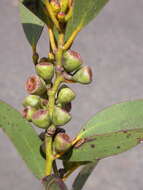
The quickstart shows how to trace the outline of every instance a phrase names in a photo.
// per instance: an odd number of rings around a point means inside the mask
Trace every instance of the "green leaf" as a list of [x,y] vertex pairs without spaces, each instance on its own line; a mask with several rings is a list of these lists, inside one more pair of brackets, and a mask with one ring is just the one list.
[[91,163],[92,162],[69,162],[68,160],[64,160],[63,163],[64,168],[62,169],[64,169],[64,173],[61,175],[65,176],[63,177],[71,175],[73,172],[81,166]]
[[9,105],[1,101],[0,102],[0,127],[4,132],[10,139],[15,146],[17,150],[20,154],[22,158],[25,162],[27,166],[37,178],[41,179],[44,175],[44,170],[45,164],[44,160],[40,154],[39,148],[40,150],[41,141],[38,136],[36,132],[32,127],[26,120],[22,118],[21,114]]
[[79,167],[90,163],[91,162],[71,162],[64,160],[63,163],[65,173],[69,172],[73,170],[74,172],[74,167],[75,169]]
[[37,16],[32,12],[37,12],[38,14],[38,11],[36,7],[36,3],[34,4],[35,6],[32,6],[32,11],[24,4],[22,3],[25,1],[21,0],[21,2],[19,2],[19,7],[21,20],[25,34],[27,39],[31,45],[32,47],[36,47],[38,41],[42,33],[43,28],[44,26],[44,22]]
[[79,147],[75,147],[65,155],[62,159],[70,161],[93,161],[97,159],[101,159],[110,156],[126,151],[131,148],[142,142],[143,138],[143,100],[137,100],[135,101],[131,101],[118,104],[112,106],[99,113],[89,121],[81,131],[78,136],[83,141]]
[[82,25],[82,28],[86,25],[93,19],[94,19],[105,5],[109,0],[79,0],[75,0],[74,2],[73,15],[69,22],[68,23],[66,33],[66,41],[68,38],[79,25]]
[[106,134],[112,132],[117,132],[123,130],[125,131],[131,129],[143,129],[143,100],[137,100],[133,101],[130,101],[124,102],[117,104],[115,104],[107,108],[102,111],[97,113],[93,118],[89,120],[82,130],[81,130],[79,135],[84,138],[93,134],[93,133],[96,134],[102,135],[100,134]]
[[98,164],[98,160],[94,161],[96,162],[90,163],[88,164],[83,167],[79,173],[74,181],[72,186],[72,190],[81,190],[85,184],[87,180],[97,165]]

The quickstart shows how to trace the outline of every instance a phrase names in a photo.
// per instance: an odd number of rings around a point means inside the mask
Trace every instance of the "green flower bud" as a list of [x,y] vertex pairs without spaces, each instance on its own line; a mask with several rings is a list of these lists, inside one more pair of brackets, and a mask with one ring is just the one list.
[[83,84],[88,84],[92,82],[92,72],[90,67],[86,66],[83,67],[79,70],[73,75],[73,79],[77,82]]
[[46,92],[47,88],[46,90],[46,85],[43,79],[35,75],[36,76],[30,76],[27,81],[25,87],[27,91],[29,94],[38,95],[42,95]]
[[29,106],[23,109],[25,110],[22,111],[22,115],[26,120],[31,121],[32,121],[32,116],[36,111],[36,109],[32,107]]
[[75,99],[76,95],[74,91],[69,88],[68,86],[64,85],[63,85],[59,91],[58,96],[58,102],[63,104],[66,103],[70,102]]
[[72,144],[72,140],[67,134],[63,133],[58,133],[55,138],[54,141],[54,147],[56,152],[58,153],[65,152],[70,148]]
[[29,95],[24,99],[23,104],[24,108],[25,107],[29,106],[37,108],[40,108],[40,102],[41,104],[40,97],[36,95]]
[[36,111],[32,116],[32,121],[37,127],[47,129],[49,127],[50,123],[50,118],[47,110],[39,109],[41,110]]
[[64,22],[65,20],[65,13],[63,12],[59,12],[57,16],[57,17],[60,22]]
[[57,126],[65,125],[65,124],[71,120],[71,115],[69,113],[62,109],[58,107],[56,107],[54,108],[53,117],[53,124]]
[[36,73],[43,79],[49,81],[51,81],[54,75],[54,68],[53,64],[46,62],[40,62],[40,63],[36,65]]
[[77,52],[70,50],[68,50],[68,51],[64,53],[63,64],[63,66],[67,72],[72,72],[80,68],[82,64],[82,60],[81,59],[80,54],[77,53]]
[[51,4],[53,11],[55,15],[60,12],[61,7],[60,6],[60,2],[59,4],[58,0],[51,0],[50,4]]

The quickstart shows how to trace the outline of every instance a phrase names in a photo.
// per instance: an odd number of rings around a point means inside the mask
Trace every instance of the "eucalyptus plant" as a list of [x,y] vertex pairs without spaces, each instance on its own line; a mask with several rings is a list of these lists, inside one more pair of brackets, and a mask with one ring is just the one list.
[[[72,101],[76,99],[76,93],[70,86],[71,83],[75,84],[87,85],[92,82],[92,69],[85,64],[79,53],[72,49],[72,45],[79,32],[91,21],[93,20],[106,4],[109,0],[20,0],[19,5],[20,15],[21,21],[25,35],[32,49],[32,61],[36,72],[30,76],[26,81],[25,88],[28,94],[24,99],[22,103],[23,107],[22,113],[17,111],[9,105],[0,100],[0,126],[10,139],[25,162],[27,166],[31,171],[42,183],[45,190],[66,190],[68,189],[64,181],[78,168],[82,166],[81,170],[74,180],[72,187],[73,190],[81,190],[93,170],[101,159],[124,152],[142,142],[143,138],[143,100],[138,100],[125,102],[111,106],[98,113],[85,124],[77,135],[73,139],[69,136],[64,127],[72,118],[71,112],[72,105]],[[49,38],[49,49],[44,57],[40,57],[37,48],[38,41],[43,31],[44,27],[47,29]],[[62,161],[62,168],[57,165],[57,158]],[[39,134],[36,132],[35,127],[39,128],[43,131]]]

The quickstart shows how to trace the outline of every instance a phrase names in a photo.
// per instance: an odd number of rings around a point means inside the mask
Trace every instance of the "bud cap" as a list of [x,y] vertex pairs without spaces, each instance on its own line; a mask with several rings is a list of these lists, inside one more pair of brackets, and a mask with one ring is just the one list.
[[32,116],[32,121],[37,127],[47,129],[48,128],[50,124],[50,120],[49,115],[47,110],[39,109],[41,110],[36,111]]
[[72,144],[72,140],[67,134],[63,133],[58,133],[55,138],[54,141],[54,145],[55,151],[59,153],[67,151],[71,146]]
[[85,66],[83,67],[79,70],[73,75],[73,79],[77,82],[83,84],[88,84],[92,82],[92,72],[90,67],[89,66]]
[[76,95],[74,91],[69,88],[68,86],[64,85],[63,85],[60,90],[58,94],[58,102],[61,103],[68,103],[75,99]]
[[35,75],[34,76],[30,76],[27,81],[25,87],[27,91],[29,94],[38,95],[42,95],[46,92],[47,88],[46,90],[46,85],[43,79]]
[[68,51],[64,53],[63,64],[63,66],[67,72],[72,72],[80,68],[82,64],[82,61],[79,53],[76,52],[71,50],[68,50]]
[[71,120],[71,115],[69,113],[62,109],[56,106],[55,106],[53,114],[53,121],[54,125],[59,126],[64,125]]
[[59,12],[57,16],[59,21],[62,22],[64,22],[65,18],[65,13],[63,12]]
[[36,95],[29,95],[24,99],[23,104],[24,108],[25,107],[29,106],[37,108],[40,108],[40,102],[41,104],[40,97]]
[[53,77],[54,73],[54,68],[53,64],[46,62],[41,62],[37,64],[36,67],[36,72],[42,79],[50,81]]

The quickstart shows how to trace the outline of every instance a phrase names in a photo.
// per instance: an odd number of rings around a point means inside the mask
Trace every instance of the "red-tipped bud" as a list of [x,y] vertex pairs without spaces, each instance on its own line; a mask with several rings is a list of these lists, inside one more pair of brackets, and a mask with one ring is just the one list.
[[64,110],[60,108],[55,106],[53,114],[53,118],[52,121],[53,119],[53,124],[57,126],[61,126],[66,124],[67,123],[71,120],[71,115],[67,112]]
[[64,22],[65,20],[65,13],[63,12],[59,12],[57,16],[57,17],[60,22]]
[[32,116],[36,111],[36,109],[32,107],[31,107],[27,106],[29,107],[24,108],[22,112],[22,115],[26,120],[31,121],[32,121]]
[[43,79],[47,81],[51,81],[54,75],[54,68],[53,64],[46,62],[40,62],[40,63],[36,65],[36,71],[39,76]]
[[75,99],[76,95],[74,91],[69,88],[68,86],[64,85],[63,85],[59,91],[58,96],[58,102],[63,104],[68,103]]
[[39,109],[41,110],[36,111],[32,116],[32,121],[37,127],[47,129],[49,127],[50,123],[50,118],[47,110]]
[[58,133],[55,138],[54,141],[54,145],[55,151],[59,153],[67,151],[71,146],[72,144],[72,140],[67,134],[63,133]]
[[83,84],[88,84],[92,82],[92,71],[90,67],[89,66],[85,66],[83,67],[79,70],[73,75],[73,79],[77,82]]
[[41,100],[40,102],[40,97],[36,95],[29,95],[24,99],[23,104],[24,107],[30,106],[31,107],[40,108]]
[[82,61],[79,53],[76,52],[71,50],[68,50],[68,51],[64,53],[63,66],[67,72],[72,72],[80,68],[82,64]]
[[30,76],[27,81],[25,87],[27,91],[29,94],[38,95],[43,95],[46,91],[46,85],[44,81],[44,80],[39,77],[35,75],[34,76]]

